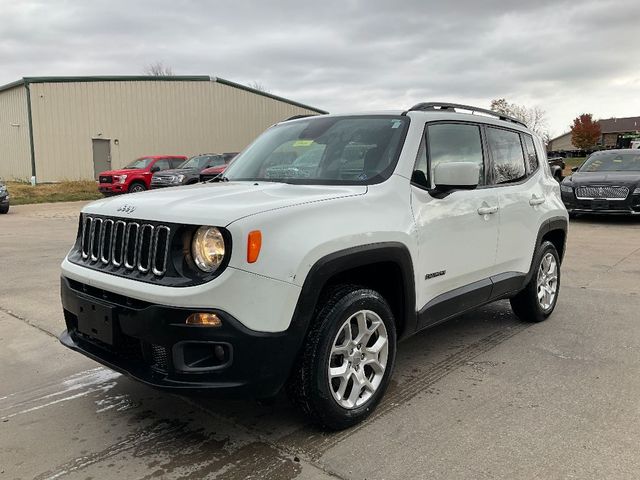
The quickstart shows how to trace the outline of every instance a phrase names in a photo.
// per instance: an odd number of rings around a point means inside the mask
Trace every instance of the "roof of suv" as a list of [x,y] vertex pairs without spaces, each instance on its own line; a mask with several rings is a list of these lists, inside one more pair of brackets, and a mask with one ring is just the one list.
[[[415,105],[407,110],[374,111],[333,114],[327,116],[397,115],[408,115],[406,116],[426,115],[431,116],[435,114],[436,118],[444,115],[443,119],[462,118],[469,121],[479,121],[496,125],[507,126],[521,130],[524,129],[528,130],[527,125],[523,121],[511,116],[479,107],[445,102],[423,102]],[[283,122],[307,119],[314,116],[325,116],[327,115],[306,115],[291,117]]]

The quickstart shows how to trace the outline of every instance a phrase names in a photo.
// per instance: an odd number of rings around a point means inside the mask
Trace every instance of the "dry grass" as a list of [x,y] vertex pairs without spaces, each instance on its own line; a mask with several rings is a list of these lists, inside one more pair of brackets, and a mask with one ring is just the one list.
[[65,181],[60,183],[50,184],[40,184],[33,186],[27,183],[17,182],[7,182],[7,188],[11,197],[11,204],[16,205],[40,203],[61,202],[101,199],[103,195],[98,192],[96,181]]

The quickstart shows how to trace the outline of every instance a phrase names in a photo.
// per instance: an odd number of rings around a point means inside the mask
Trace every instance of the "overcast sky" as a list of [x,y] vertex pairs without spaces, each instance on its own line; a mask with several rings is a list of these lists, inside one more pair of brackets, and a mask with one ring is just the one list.
[[640,65],[637,46],[640,27],[640,0],[594,1],[459,1],[393,0],[253,1],[235,0],[231,2],[175,0],[137,1],[0,0],[0,85],[26,76],[143,74],[144,66],[159,60],[172,67],[175,74],[204,74],[223,77],[240,83],[259,82],[273,93],[334,112],[373,109],[403,109],[419,101],[443,100],[488,107],[491,99],[505,96],[509,101],[545,109],[551,136],[563,133],[576,115],[587,111],[600,118],[640,115]]

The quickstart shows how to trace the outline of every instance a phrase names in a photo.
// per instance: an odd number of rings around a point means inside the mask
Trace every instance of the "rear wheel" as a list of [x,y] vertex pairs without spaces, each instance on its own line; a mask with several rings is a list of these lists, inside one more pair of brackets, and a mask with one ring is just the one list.
[[560,286],[560,262],[558,253],[552,242],[544,241],[536,252],[533,264],[534,272],[531,279],[524,289],[510,300],[513,311],[519,318],[525,321],[538,322],[545,320],[553,311],[557,302]]
[[146,190],[146,186],[141,182],[133,182],[129,187],[128,192],[131,193],[136,193],[141,192]]
[[321,303],[297,364],[287,387],[289,396],[313,421],[328,429],[337,430],[347,428],[365,419],[375,408],[383,396],[394,368],[396,351],[396,330],[393,315],[385,299],[378,293],[372,290],[351,286],[339,286],[331,291]]

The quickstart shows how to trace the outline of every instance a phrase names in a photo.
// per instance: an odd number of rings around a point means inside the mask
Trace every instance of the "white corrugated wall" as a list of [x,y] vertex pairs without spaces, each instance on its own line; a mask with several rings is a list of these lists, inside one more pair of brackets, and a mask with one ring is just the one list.
[[41,182],[93,178],[92,138],[110,139],[112,168],[120,168],[133,159],[143,155],[166,154],[181,154],[190,156],[198,153],[240,151],[268,126],[289,116],[313,112],[288,103],[215,82],[205,81],[117,81],[37,83],[31,84],[31,92],[37,178]]
[[27,108],[26,89],[22,84],[10,89],[0,92],[0,177],[9,180],[28,180],[31,175],[31,164]]

